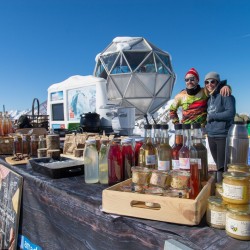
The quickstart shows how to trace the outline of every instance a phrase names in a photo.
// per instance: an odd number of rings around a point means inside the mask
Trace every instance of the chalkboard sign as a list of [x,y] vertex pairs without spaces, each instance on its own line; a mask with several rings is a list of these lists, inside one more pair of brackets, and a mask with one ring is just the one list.
[[10,169],[1,164],[0,165],[0,249],[5,249],[9,250],[16,249],[18,237],[18,227],[20,210],[20,206],[22,189],[23,177],[10,170]]

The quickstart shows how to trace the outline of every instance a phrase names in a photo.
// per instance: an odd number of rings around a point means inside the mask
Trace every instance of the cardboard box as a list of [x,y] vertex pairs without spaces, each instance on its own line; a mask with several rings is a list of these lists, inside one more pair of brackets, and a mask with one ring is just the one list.
[[[131,179],[122,182],[103,190],[102,197],[102,207],[104,212],[115,214],[147,219],[168,222],[180,224],[191,225],[198,225],[200,222],[206,211],[208,197],[210,196],[212,183],[215,180],[211,177],[204,187],[202,189],[198,195],[195,200],[189,199],[176,198],[161,196],[144,194],[128,192],[124,192],[120,191],[122,186],[126,186],[131,184]],[[157,203],[159,205],[156,207],[149,207],[145,205],[145,202]]]

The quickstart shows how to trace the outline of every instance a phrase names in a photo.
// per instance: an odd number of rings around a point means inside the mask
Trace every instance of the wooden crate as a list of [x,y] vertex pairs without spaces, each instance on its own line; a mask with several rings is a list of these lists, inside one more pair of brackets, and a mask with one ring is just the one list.
[[[144,194],[128,192],[124,192],[120,191],[122,186],[126,186],[131,184],[131,179],[122,182],[103,190],[102,197],[102,205],[103,211],[109,213],[153,220],[162,221],[180,224],[191,225],[198,225],[200,222],[206,211],[207,204],[207,200],[210,195],[212,183],[215,180],[211,177],[204,187],[202,189],[198,195],[195,200],[189,199],[176,198],[153,195]],[[153,208],[149,207],[145,205],[145,202],[150,202],[157,203],[159,207]]]
[[5,136],[0,136],[0,154],[3,155],[12,155],[13,153],[13,140],[15,140],[11,137]]

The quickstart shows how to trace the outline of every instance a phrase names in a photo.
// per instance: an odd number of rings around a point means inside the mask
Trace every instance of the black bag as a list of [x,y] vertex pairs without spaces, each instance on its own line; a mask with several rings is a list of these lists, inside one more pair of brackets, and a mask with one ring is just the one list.
[[29,119],[27,115],[21,115],[18,120],[18,124],[17,122],[18,128],[32,128],[32,126]]

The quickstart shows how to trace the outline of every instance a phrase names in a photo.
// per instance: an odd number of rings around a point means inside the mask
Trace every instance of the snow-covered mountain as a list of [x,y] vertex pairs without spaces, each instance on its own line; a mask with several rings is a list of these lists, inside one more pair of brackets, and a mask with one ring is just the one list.
[[13,120],[18,120],[20,116],[26,114],[30,112],[30,110],[22,110],[24,111],[16,110],[11,110],[9,111],[8,112],[9,116],[10,115],[11,120],[15,121]]

